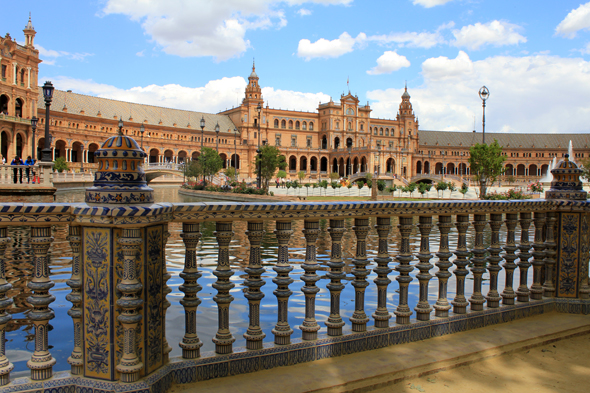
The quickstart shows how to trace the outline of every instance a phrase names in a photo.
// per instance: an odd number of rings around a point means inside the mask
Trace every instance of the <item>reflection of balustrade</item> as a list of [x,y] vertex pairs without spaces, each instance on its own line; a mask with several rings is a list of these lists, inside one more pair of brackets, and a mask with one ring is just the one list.
[[[310,347],[306,360],[318,359],[343,350],[342,341],[329,339],[346,334],[347,353],[436,336],[439,328],[443,334],[467,329],[469,321],[488,318],[491,323],[539,313],[552,308],[567,309],[573,300],[561,303],[561,298],[571,298],[584,307],[590,306],[588,280],[588,248],[590,208],[584,202],[537,200],[527,201],[410,202],[377,202],[305,204],[192,203],[151,205],[146,211],[157,207],[165,211],[159,222],[181,221],[185,253],[181,304],[185,311],[182,358],[169,368],[165,359],[169,347],[165,341],[147,339],[153,325],[164,335],[166,304],[161,303],[158,313],[150,314],[142,293],[155,291],[159,297],[168,292],[163,249],[168,226],[137,228],[131,211],[124,228],[114,228],[106,220],[111,214],[125,216],[125,206],[111,212],[104,208],[104,228],[94,227],[94,238],[85,238],[85,208],[69,204],[23,205],[0,204],[0,384],[7,384],[12,367],[3,345],[12,299],[5,296],[10,288],[5,276],[3,249],[8,241],[6,226],[32,224],[31,242],[34,250],[34,275],[28,285],[33,311],[28,314],[35,327],[35,350],[28,364],[33,381],[51,377],[54,364],[46,334],[53,314],[49,306],[56,298],[49,292],[53,285],[48,275],[48,250],[52,240],[50,224],[77,222],[69,230],[69,240],[74,256],[69,296],[74,329],[74,347],[69,361],[73,375],[93,376],[91,370],[110,359],[117,363],[109,365],[118,380],[132,383],[160,369],[158,378],[170,378],[176,372],[210,373],[211,362],[244,373],[245,359],[267,362],[265,368],[286,364],[283,360]],[[200,271],[196,251],[205,224],[215,222],[218,247],[214,301],[218,308],[218,328],[214,338],[216,356],[210,362],[196,363],[200,357],[198,299]],[[289,260],[289,240],[292,234],[291,221],[304,219],[305,257],[301,264],[306,316],[299,325],[304,343],[292,348],[294,330],[288,320],[292,264]],[[232,324],[231,302],[243,291],[231,290],[242,283],[249,306],[249,322],[244,333],[249,351],[232,358],[236,329]],[[235,277],[229,261],[229,245],[234,234],[251,248],[245,276]],[[270,267],[261,264],[261,243],[264,236],[264,221],[275,220],[278,245],[277,262]],[[125,346],[106,334],[103,342],[92,342],[93,335],[80,335],[81,328],[103,329],[107,313],[125,336]],[[342,239],[347,230],[343,217],[352,218],[356,249],[351,272],[343,268]],[[354,313],[349,317],[349,331],[342,328],[348,324],[340,313],[340,294],[347,279],[355,290]],[[120,267],[107,273],[108,243],[99,231],[119,231],[112,239],[120,251]],[[330,262],[320,264],[316,256],[318,235],[327,230],[332,240]],[[267,338],[261,328],[260,311],[262,307],[276,307],[276,324],[272,330],[274,338]],[[316,311],[316,294],[325,286],[330,292],[330,314]],[[378,254],[367,253],[368,237],[375,236],[370,224],[376,220]],[[419,281],[419,301],[414,305],[409,299],[409,286]],[[397,301],[395,324],[406,326],[393,328],[387,299]],[[321,325],[328,326],[326,340],[317,346],[305,346],[319,338]],[[429,248],[436,225],[439,248],[435,258]],[[245,235],[233,233],[233,222],[247,221]],[[364,297],[372,284],[378,294],[375,305]],[[276,299],[266,299],[260,287],[272,285]],[[455,274],[454,299],[448,299],[447,284]],[[420,250],[413,249],[409,238],[419,231]],[[399,296],[391,284],[391,267],[395,267]],[[467,232],[470,225],[475,231],[473,245],[468,248]],[[95,279],[107,280],[113,274],[121,274],[121,279],[107,284]],[[519,270],[518,290],[513,289],[514,270]],[[455,252],[449,251],[449,237],[457,239]],[[505,277],[504,290],[498,291],[500,272]],[[371,284],[367,278],[372,269],[378,275]],[[474,287],[469,298],[465,296],[468,281]],[[507,236],[502,240],[499,230],[506,225]],[[534,228],[534,241],[529,240],[529,226]],[[516,226],[520,226],[520,241],[515,240]],[[438,290],[428,282],[438,279]],[[484,239],[490,237],[492,242],[486,249]],[[324,275],[330,280],[326,285],[319,279]],[[576,244],[584,254],[571,251]],[[160,363],[150,366],[158,354]],[[118,348],[120,355],[108,354]],[[265,341],[277,344],[269,348]],[[428,299],[437,299],[433,306]]]

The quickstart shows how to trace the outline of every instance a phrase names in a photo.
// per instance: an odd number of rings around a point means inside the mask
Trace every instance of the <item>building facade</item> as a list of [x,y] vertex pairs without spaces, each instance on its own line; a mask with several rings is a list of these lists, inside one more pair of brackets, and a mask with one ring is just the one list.
[[[237,167],[242,179],[255,179],[254,162],[258,145],[269,144],[277,146],[287,161],[289,178],[297,178],[297,172],[304,171],[306,179],[322,179],[335,172],[342,176],[363,177],[363,173],[371,173],[392,181],[405,182],[424,178],[469,176],[469,147],[481,141],[481,133],[420,130],[407,87],[402,95],[397,114],[391,119],[374,118],[369,104],[361,104],[357,96],[350,93],[341,96],[339,101],[320,102],[315,112],[296,111],[271,108],[265,103],[259,78],[253,65],[241,105],[215,114],[158,107],[89,96],[55,89],[50,111],[50,145],[54,158],[64,157],[74,171],[96,168],[94,153],[105,139],[117,132],[119,119],[124,121],[123,134],[135,136],[148,155],[148,163],[181,162],[198,157],[202,146],[217,148],[224,161],[224,167]],[[45,108],[38,79],[39,52],[34,47],[35,32],[30,19],[24,30],[25,45],[20,45],[8,34],[0,40],[2,75],[0,86],[0,152],[8,162],[16,155],[39,157],[44,146]],[[536,134],[533,138],[526,134],[488,134],[488,140],[497,139],[506,155],[506,175],[525,181],[540,179],[547,173],[553,159],[560,160],[568,151],[570,140],[574,150],[574,159],[588,158],[590,142],[587,134]],[[34,136],[30,119],[34,116],[39,117],[38,128]]]

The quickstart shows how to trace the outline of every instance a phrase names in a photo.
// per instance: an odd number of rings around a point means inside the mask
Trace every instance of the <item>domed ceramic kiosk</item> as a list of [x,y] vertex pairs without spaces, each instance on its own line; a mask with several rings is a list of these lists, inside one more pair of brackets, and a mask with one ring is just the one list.
[[94,186],[87,188],[85,198],[86,203],[113,204],[134,204],[153,203],[153,189],[147,186],[146,177],[143,168],[143,164],[146,154],[133,138],[123,135],[121,133],[106,140],[101,147],[94,153],[99,166],[95,175]]
[[565,154],[565,159],[558,163],[555,169],[551,170],[553,177],[550,190],[546,191],[545,198],[547,199],[587,200],[587,192],[583,190],[582,182],[581,182],[580,177],[583,172],[575,163],[569,160],[569,155]]

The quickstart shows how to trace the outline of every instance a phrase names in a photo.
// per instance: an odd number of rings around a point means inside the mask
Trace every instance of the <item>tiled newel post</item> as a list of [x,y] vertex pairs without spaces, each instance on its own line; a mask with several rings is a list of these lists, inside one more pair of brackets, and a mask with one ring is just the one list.
[[[82,376],[109,381],[134,382],[166,365],[169,346],[165,338],[165,315],[168,304],[166,300],[168,276],[165,267],[165,246],[168,235],[167,225],[173,211],[170,204],[153,204],[152,188],[147,187],[142,166],[145,154],[133,139],[120,134],[108,139],[95,153],[99,166],[93,187],[86,189],[86,203],[74,207],[74,222],[80,228],[70,232],[70,242],[77,247],[72,247],[79,265],[79,272],[74,267],[71,281],[73,309],[71,314],[76,324],[78,318],[81,328],[81,348],[76,347],[71,358],[73,371],[80,369]],[[81,292],[81,300],[76,299],[75,294]]]
[[[587,209],[583,208],[587,205],[587,193],[583,191],[580,176],[582,172],[574,162],[570,162],[567,154],[564,160],[560,162],[552,172],[554,179],[550,190],[546,192],[546,199],[563,200],[562,204],[558,207],[557,216],[556,250],[552,249],[553,232],[548,228],[547,244],[548,248],[546,263],[551,265],[556,264],[556,277],[552,277],[547,268],[546,280],[554,280],[555,284],[544,282],[545,295],[551,295],[555,289],[554,296],[560,298],[568,298],[589,299],[590,289],[588,285],[588,269],[590,238],[590,224]],[[550,215],[550,223],[553,223],[553,215]],[[537,281],[534,285],[535,291],[538,287]]]

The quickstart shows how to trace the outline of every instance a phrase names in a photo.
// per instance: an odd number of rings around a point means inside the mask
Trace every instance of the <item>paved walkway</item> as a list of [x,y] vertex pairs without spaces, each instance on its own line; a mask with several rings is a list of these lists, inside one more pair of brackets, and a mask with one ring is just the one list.
[[322,392],[355,392],[368,391],[389,392],[512,392],[587,392],[590,372],[590,316],[550,313],[511,322],[422,341],[287,367],[184,385],[176,385],[170,390],[175,393],[197,392],[201,393]]

